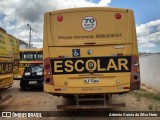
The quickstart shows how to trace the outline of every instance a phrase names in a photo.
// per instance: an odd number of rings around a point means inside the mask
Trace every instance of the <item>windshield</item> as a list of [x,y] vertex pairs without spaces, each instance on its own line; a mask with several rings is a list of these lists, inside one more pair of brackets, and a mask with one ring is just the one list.
[[25,70],[25,72],[43,72],[43,65],[31,65],[30,67],[26,67]]
[[43,65],[34,65],[36,66],[31,66],[32,70],[32,72],[43,72]]

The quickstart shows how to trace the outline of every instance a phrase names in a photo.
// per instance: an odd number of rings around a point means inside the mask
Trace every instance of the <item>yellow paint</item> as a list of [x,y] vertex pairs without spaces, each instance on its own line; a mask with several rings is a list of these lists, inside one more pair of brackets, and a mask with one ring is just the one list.
[[118,69],[116,65],[117,64],[115,64],[113,59],[110,59],[107,69],[108,72],[111,68],[114,68],[115,70],[119,70]]
[[130,70],[129,69],[127,66],[128,61],[125,59],[118,59],[118,67],[120,71],[122,67],[123,66],[126,70]]
[[[68,68],[65,68],[65,71],[70,72],[72,72],[74,68],[73,68],[72,64],[74,63],[70,60],[69,60],[65,62],[65,66]],[[76,68],[76,67],[75,66],[75,68]]]
[[77,60],[75,63],[75,67],[76,71],[81,72],[84,70],[84,67],[80,68],[78,68],[78,62],[80,64],[84,64],[84,61],[80,60]]
[[0,29],[0,89],[11,86],[13,83],[13,73],[12,69],[14,68],[12,66],[13,62],[13,54],[12,50],[11,43],[7,34],[5,30],[1,28]]
[[[105,7],[95,7],[91,8],[79,8],[62,10],[49,12],[45,13],[44,18],[43,50],[44,54],[44,59],[58,59],[58,56],[67,56],[65,61],[60,60],[64,58],[62,58],[52,63],[54,67],[53,70],[60,74],[53,75],[53,85],[44,84],[44,91],[52,93],[74,94],[78,94],[83,93],[83,94],[98,93],[112,93],[125,92],[130,90],[128,89],[123,89],[123,87],[130,87],[130,80],[131,72],[118,72],[112,73],[107,71],[116,70],[114,71],[125,70],[129,70],[127,65],[128,63],[127,59],[123,58],[119,58],[116,62],[114,58],[109,60],[106,66],[101,65],[100,59],[95,60],[91,58],[98,57],[111,57],[118,54],[123,54],[123,56],[138,56],[138,51],[136,34],[134,18],[133,11],[126,9],[111,8]],[[82,26],[82,22],[86,16],[90,16],[96,20],[96,27],[91,31],[86,31]],[[83,82],[84,78],[93,78],[99,78],[99,83],[95,84],[84,84]],[[80,56],[74,57],[72,51],[74,49],[80,49]],[[71,72],[75,71],[78,73],[83,72],[85,68],[92,73],[71,74]],[[121,13],[121,19],[115,19],[115,13]],[[57,21],[57,17],[60,15],[63,16],[63,20],[61,22]],[[67,58],[76,58],[75,63],[71,60],[66,60]],[[61,88],[65,90],[62,91],[55,91],[55,88]],[[87,58],[86,62],[77,58],[83,58]],[[91,63],[92,61],[93,67],[89,68],[90,61]],[[89,49],[93,51],[92,54],[88,54]],[[94,70],[101,72],[102,73],[93,73]],[[117,86],[116,80],[121,81]],[[67,81],[68,85],[64,85],[65,81]],[[67,72],[69,74],[63,74],[63,72]],[[91,88],[96,88],[92,91]]]
[[54,68],[55,72],[63,72],[63,70],[58,70],[58,68],[62,68],[62,65],[58,65],[58,64],[63,62],[62,61],[55,61],[54,64],[55,67]]
[[98,58],[97,63],[97,67],[98,71],[105,71],[107,69],[105,68],[101,68],[100,65],[100,60]]

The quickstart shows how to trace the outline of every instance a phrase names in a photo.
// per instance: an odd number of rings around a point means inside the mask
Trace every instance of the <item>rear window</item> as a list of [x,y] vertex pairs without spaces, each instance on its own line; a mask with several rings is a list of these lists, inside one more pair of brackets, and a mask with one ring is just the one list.
[[25,70],[25,72],[43,72],[43,65],[31,65],[30,67],[26,67]]

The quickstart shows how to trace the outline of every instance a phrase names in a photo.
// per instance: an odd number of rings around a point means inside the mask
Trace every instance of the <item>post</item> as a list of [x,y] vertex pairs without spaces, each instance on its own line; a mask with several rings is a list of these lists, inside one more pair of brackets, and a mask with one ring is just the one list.
[[29,39],[29,43],[28,48],[31,48],[31,26],[28,24],[26,25],[30,27],[30,32]]

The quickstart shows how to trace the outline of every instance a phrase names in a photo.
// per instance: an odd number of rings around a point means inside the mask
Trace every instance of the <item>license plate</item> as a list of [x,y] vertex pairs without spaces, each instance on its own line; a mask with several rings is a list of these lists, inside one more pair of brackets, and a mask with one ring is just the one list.
[[38,82],[36,81],[29,81],[29,84],[36,84]]
[[25,72],[25,76],[30,76],[30,72]]
[[84,78],[83,80],[84,84],[95,84],[99,83],[99,78]]

